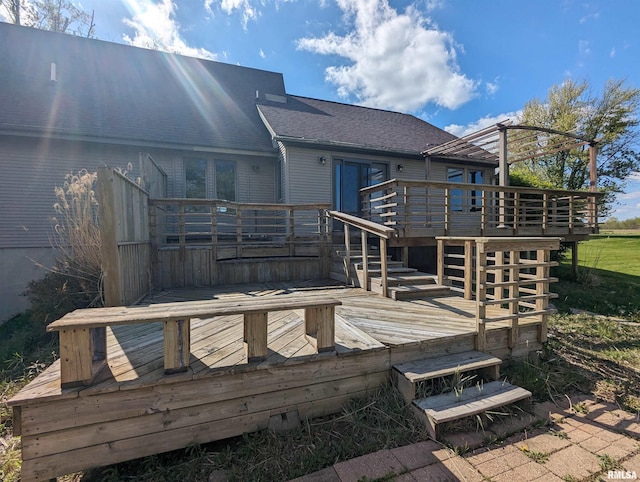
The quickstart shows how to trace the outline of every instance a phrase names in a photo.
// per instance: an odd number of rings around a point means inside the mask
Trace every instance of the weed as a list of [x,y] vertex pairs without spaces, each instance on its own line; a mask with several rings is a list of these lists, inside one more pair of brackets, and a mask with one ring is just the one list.
[[543,464],[548,461],[549,457],[549,454],[545,452],[528,450],[527,448],[523,448],[523,453],[529,457],[531,459],[537,463],[542,464]]
[[579,480],[578,478],[572,475],[568,474],[564,476],[563,476],[562,480],[563,480],[566,482],[578,482]]
[[574,413],[585,415],[589,413],[589,412],[588,408],[584,402],[580,402],[576,404],[572,404],[571,409]]
[[602,472],[606,472],[614,470],[618,470],[622,468],[621,464],[615,459],[607,454],[597,455],[600,465]]

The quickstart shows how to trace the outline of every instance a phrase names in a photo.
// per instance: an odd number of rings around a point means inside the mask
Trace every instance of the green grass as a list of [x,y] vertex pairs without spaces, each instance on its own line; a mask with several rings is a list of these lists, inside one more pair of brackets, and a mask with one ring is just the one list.
[[568,312],[571,307],[609,316],[620,317],[634,321],[640,322],[640,233],[634,234],[605,234],[592,237],[589,241],[580,243],[578,251],[579,270],[577,280],[571,280],[571,255],[570,251],[556,271],[563,282],[551,284],[551,290],[559,294],[554,303],[562,312]]

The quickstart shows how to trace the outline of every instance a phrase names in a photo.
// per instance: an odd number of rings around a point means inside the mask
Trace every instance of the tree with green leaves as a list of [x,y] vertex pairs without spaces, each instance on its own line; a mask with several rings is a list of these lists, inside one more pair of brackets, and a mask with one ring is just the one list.
[[92,38],[95,34],[94,11],[90,14],[82,9],[70,0],[0,0],[0,13],[11,23],[57,32]]
[[[626,86],[624,80],[610,80],[606,82],[600,95],[593,95],[589,81],[577,82],[568,80],[559,85],[554,85],[549,91],[547,99],[533,99],[524,106],[520,123],[571,133],[596,140],[598,151],[597,162],[598,190],[606,193],[601,212],[603,216],[608,213],[617,193],[623,192],[625,181],[632,173],[640,170],[640,135],[638,113],[640,102],[640,89]],[[562,189],[579,190],[587,188],[589,184],[589,148],[585,146],[548,155],[513,165],[512,171],[516,177],[525,173],[538,179],[543,184]]]

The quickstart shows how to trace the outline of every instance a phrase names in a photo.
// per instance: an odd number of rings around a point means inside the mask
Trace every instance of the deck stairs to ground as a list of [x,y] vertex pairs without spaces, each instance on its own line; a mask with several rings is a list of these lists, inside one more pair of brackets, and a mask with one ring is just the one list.
[[[512,385],[499,379],[500,359],[478,351],[470,351],[462,353],[394,365],[392,369],[394,384],[407,403],[411,404],[416,414],[424,423],[430,435],[434,440],[438,440],[440,424],[477,415],[530,398],[532,393],[522,388]],[[444,393],[419,398],[419,385],[432,380],[442,380],[441,386],[451,388],[459,381],[467,377],[472,382],[472,386],[460,387]]]
[[[401,261],[394,261],[388,255],[387,265],[388,297],[397,300],[402,300],[450,294],[450,287],[437,284],[437,276],[435,275],[421,272],[414,268],[405,267]],[[350,267],[346,266],[346,251],[334,248],[333,252],[330,277],[335,280],[361,287],[367,286],[369,291],[382,294],[382,281],[381,260],[379,255],[369,254],[368,271],[368,280],[364,280],[364,264],[361,251],[352,251],[350,257]],[[345,276],[348,268],[349,277]]]

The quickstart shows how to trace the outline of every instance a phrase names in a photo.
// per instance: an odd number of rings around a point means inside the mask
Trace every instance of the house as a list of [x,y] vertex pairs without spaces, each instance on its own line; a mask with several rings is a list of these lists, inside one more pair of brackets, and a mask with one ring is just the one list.
[[[230,437],[340,410],[347,402],[391,381],[421,416],[435,439],[441,422],[493,409],[531,396],[530,392],[498,380],[501,361],[543,348],[549,314],[551,251],[559,248],[561,239],[576,242],[597,231],[596,193],[509,187],[508,163],[543,154],[537,135],[560,136],[566,149],[590,141],[529,126],[498,125],[461,139],[410,115],[287,94],[281,74],[8,25],[0,24],[0,73],[0,199],[4,208],[0,223],[0,317],[6,317],[23,308],[18,296],[28,281],[40,275],[35,262],[46,265],[52,258],[49,238],[54,189],[70,171],[96,170],[106,308],[77,310],[50,324],[47,330],[60,332],[60,358],[11,399],[15,435],[22,435],[22,480],[37,480]],[[417,401],[416,383],[464,372],[484,377],[487,383],[452,398],[451,393]]]
[[154,186],[156,197],[183,198],[202,197],[249,203],[331,203],[335,209],[354,214],[362,213],[358,189],[389,179],[492,182],[496,161],[450,160],[445,165],[436,158],[426,164],[422,153],[428,146],[450,141],[455,137],[412,115],[288,95],[282,74],[0,23],[0,41],[7,47],[0,52],[0,164],[2,168],[0,199],[5,210],[0,220],[0,320],[27,308],[26,299],[20,296],[29,281],[42,276],[42,266],[52,265],[51,235],[55,186],[62,185],[66,174],[83,169],[94,170],[100,166],[132,167],[132,177],[140,176],[140,159],[150,160],[166,174],[166,186]]

